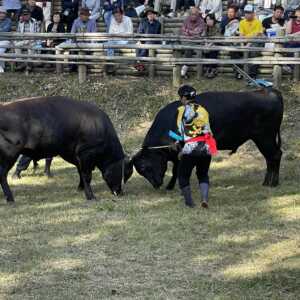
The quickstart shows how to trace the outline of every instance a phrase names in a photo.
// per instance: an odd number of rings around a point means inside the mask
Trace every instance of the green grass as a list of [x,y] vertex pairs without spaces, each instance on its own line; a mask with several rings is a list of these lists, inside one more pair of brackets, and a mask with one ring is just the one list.
[[[286,100],[286,112],[283,126],[284,154],[282,163],[280,187],[272,189],[260,186],[264,178],[265,165],[261,156],[251,143],[246,144],[233,157],[223,152],[213,162],[210,175],[212,181],[209,210],[201,209],[195,179],[193,179],[193,192],[197,207],[191,210],[184,206],[178,189],[168,192],[163,189],[156,191],[141,177],[135,174],[126,187],[124,197],[116,199],[110,194],[99,173],[94,171],[93,186],[98,202],[86,202],[83,193],[76,191],[78,176],[75,168],[59,159],[55,159],[53,167],[54,178],[48,179],[42,175],[43,161],[36,175],[29,169],[20,181],[9,179],[16,198],[16,206],[7,206],[2,195],[0,206],[0,299],[200,299],[299,299],[300,285],[300,196],[299,184],[300,164],[299,104],[300,91],[297,86],[283,88]],[[145,80],[88,82],[83,88],[79,88],[75,78],[68,77],[65,84],[56,78],[45,79],[35,76],[29,79],[23,78],[10,78],[0,81],[1,100],[22,96],[45,94],[64,94],[87,100],[94,99],[108,111],[128,151],[133,152],[140,146],[144,134],[154,113],[175,94],[168,82],[149,82]],[[212,81],[194,82],[203,89],[243,89],[243,82],[217,79]],[[55,86],[44,91],[43,85]],[[98,91],[94,86],[101,86]]]

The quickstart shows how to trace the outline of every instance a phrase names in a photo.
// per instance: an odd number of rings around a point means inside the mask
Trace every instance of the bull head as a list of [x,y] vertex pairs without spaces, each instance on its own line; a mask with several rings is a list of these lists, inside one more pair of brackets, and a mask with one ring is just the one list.
[[167,169],[167,160],[163,154],[163,153],[157,150],[151,150],[144,148],[135,154],[132,160],[135,168],[139,174],[147,179],[151,183],[154,188],[158,189],[163,183],[164,176]]

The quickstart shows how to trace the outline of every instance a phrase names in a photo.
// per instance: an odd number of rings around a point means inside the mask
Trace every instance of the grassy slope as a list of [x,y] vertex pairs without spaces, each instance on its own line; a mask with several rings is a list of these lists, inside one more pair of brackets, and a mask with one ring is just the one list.
[[[274,189],[261,187],[265,167],[263,159],[251,143],[243,146],[239,152],[231,157],[224,153],[214,160],[211,171],[212,184],[210,209],[206,212],[199,207],[193,210],[184,207],[178,192],[154,191],[144,179],[135,175],[126,187],[126,196],[114,202],[99,174],[95,172],[93,186],[99,202],[87,204],[82,193],[76,192],[78,178],[74,168],[59,159],[55,159],[53,170],[55,177],[49,180],[42,176],[42,167],[35,176],[29,169],[20,181],[10,180],[17,202],[15,207],[7,206],[2,198],[0,205],[0,299],[298,299],[300,290],[300,256],[299,252],[300,206],[299,178],[300,170],[300,125],[300,88],[288,86],[283,89],[286,100],[286,110],[283,127],[284,153],[281,175],[281,187]],[[37,76],[29,78],[0,78],[0,100],[4,101],[18,97],[40,95],[71,95],[77,98],[96,101],[109,113],[128,151],[133,152],[138,148],[151,119],[157,110],[176,95],[167,82],[139,80],[122,80],[89,82],[80,88],[75,78],[69,77],[66,81],[52,77],[46,80]],[[211,81],[194,82],[200,90],[237,90],[246,88],[240,82],[219,79]],[[195,201],[200,201],[195,188]]]

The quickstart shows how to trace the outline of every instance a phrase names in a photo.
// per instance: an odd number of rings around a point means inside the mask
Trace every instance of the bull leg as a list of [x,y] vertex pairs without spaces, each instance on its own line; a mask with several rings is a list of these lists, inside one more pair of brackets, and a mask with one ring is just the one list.
[[96,200],[96,199],[92,190],[90,183],[91,183],[92,175],[92,171],[88,171],[90,172],[82,172],[82,180],[83,182],[85,195],[87,200]]
[[20,175],[22,171],[27,170],[27,169],[29,166],[32,159],[31,158],[24,155],[22,155],[18,161],[15,172],[14,171],[13,178],[21,178],[21,175]]
[[2,166],[0,166],[0,182],[5,198],[6,196],[7,203],[12,203],[14,202],[14,198],[11,190],[8,184],[7,179],[7,175],[11,167],[14,163],[11,163],[11,164],[4,167]]
[[50,169],[52,161],[52,158],[46,158],[45,161],[45,167],[44,172],[46,175],[46,176],[50,178],[51,177],[53,177],[53,174],[52,174]]
[[276,187],[279,183],[279,174],[282,152],[280,148],[276,142],[276,138],[275,136],[269,139],[264,139],[254,140],[258,148],[264,157],[266,161],[267,167],[267,169],[265,177],[263,184],[265,186]]
[[177,161],[175,162],[174,162],[172,170],[172,176],[170,181],[166,187],[167,190],[173,190],[176,183],[178,170],[178,161]]

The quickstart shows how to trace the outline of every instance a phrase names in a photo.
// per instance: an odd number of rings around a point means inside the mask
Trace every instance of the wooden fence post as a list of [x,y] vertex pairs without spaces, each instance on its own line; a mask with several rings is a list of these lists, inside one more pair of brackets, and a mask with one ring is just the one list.
[[[87,75],[87,66],[85,65],[79,64],[78,67],[78,75],[79,83],[82,83],[86,81]],[[84,53],[83,51],[79,51],[79,55],[83,55]]]
[[[56,72],[58,75],[62,73],[63,64],[62,66],[62,64],[58,64],[57,62],[56,67]],[[56,55],[59,55],[63,53],[62,50],[58,50],[58,49],[55,51]]]
[[[299,81],[300,79],[300,65],[298,64],[299,65],[294,65],[294,79],[295,81]],[[299,52],[295,52],[294,57],[299,59],[300,58],[300,54]]]
[[[244,70],[248,75],[249,71],[249,64],[244,64]],[[247,51],[243,53],[243,57],[244,59],[248,59],[249,57],[249,51],[248,53]]]
[[[153,79],[155,75],[155,64],[153,61],[149,66],[149,75],[150,79]],[[155,49],[149,49],[149,57],[155,57]]]
[[[281,86],[282,76],[282,67],[279,65],[274,65],[273,68],[273,84],[275,88],[279,88]],[[275,53],[274,57],[277,58],[281,56],[280,53]],[[282,45],[276,44],[275,43],[275,48],[278,47],[278,48],[282,47]]]
[[[198,63],[196,68],[197,70],[197,79],[200,80],[203,74],[203,64],[201,63],[202,64]],[[203,53],[200,49],[198,52],[197,50],[197,58],[201,59],[203,57]]]
[[[179,87],[181,83],[181,75],[180,77],[181,66],[176,64],[173,67],[173,86],[175,87]],[[175,58],[179,58],[181,55],[180,51],[176,50],[174,51],[173,52],[173,57]]]

